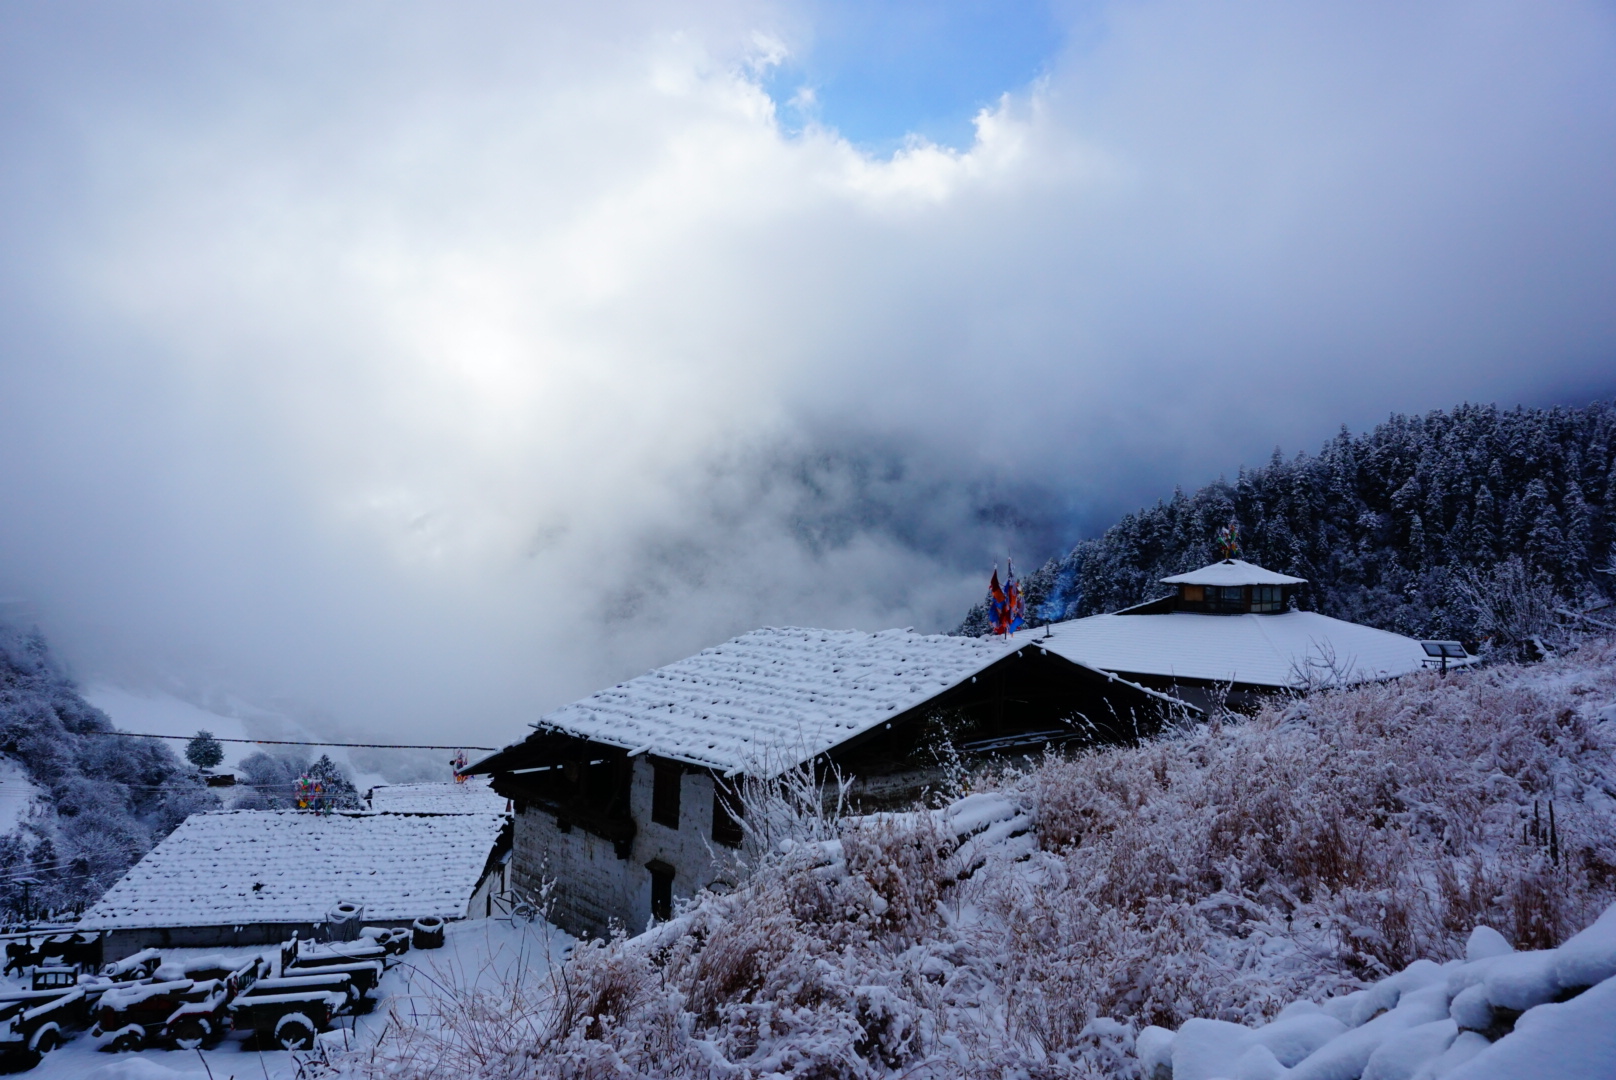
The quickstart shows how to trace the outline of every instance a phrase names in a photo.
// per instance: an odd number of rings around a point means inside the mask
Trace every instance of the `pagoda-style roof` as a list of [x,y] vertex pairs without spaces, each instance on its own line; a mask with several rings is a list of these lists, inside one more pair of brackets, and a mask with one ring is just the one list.
[[1160,579],[1162,583],[1180,585],[1223,586],[1261,585],[1280,586],[1305,584],[1307,579],[1281,574],[1239,559],[1225,559],[1187,573]]

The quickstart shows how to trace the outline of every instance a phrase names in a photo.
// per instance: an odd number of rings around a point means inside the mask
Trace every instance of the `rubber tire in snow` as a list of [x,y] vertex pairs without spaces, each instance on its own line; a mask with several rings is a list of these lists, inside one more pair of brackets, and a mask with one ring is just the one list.
[[31,1053],[37,1056],[42,1056],[61,1046],[65,1041],[60,1031],[59,1025],[53,1022],[44,1025],[30,1038],[28,1048]]
[[412,925],[412,946],[416,949],[434,949],[444,947],[445,923],[440,917],[426,917],[414,921]]
[[119,1030],[113,1034],[107,1045],[110,1050],[117,1053],[139,1051],[146,1043],[146,1034],[144,1028],[137,1024],[131,1024]]
[[212,1034],[212,1025],[205,1018],[195,1017],[182,1019],[171,1026],[169,1033],[170,1040],[177,1050],[193,1050],[202,1047]]
[[312,1048],[316,1032],[313,1024],[305,1014],[293,1012],[284,1015],[277,1021],[274,1033],[275,1042],[287,1050],[306,1050]]

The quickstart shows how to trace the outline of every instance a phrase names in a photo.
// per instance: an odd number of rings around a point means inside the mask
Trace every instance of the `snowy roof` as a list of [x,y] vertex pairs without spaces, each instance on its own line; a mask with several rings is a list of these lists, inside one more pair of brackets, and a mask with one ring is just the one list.
[[1282,687],[1337,681],[1358,682],[1397,676],[1422,669],[1427,655],[1415,639],[1309,612],[1293,611],[1277,614],[1217,615],[1179,612],[1155,615],[1101,615],[1054,624],[1038,645],[1072,660],[1115,672]]
[[541,730],[558,730],[604,744],[723,770],[776,771],[813,757],[948,690],[1031,641],[1026,637],[1003,640],[920,634],[904,629],[874,633],[795,628],[758,629],[553,711],[532,726]]
[[192,815],[134,866],[79,920],[81,929],[102,929],[322,922],[339,899],[364,904],[366,919],[411,919],[426,916],[462,918],[507,818],[499,814],[405,815],[236,810]]
[[507,813],[508,802],[505,798],[493,792],[486,780],[472,777],[461,783],[414,783],[391,785],[379,785],[371,789],[368,799],[371,809],[377,812],[451,814],[486,813]]
[[1250,585],[1291,585],[1306,584],[1306,579],[1281,574],[1239,559],[1226,559],[1187,573],[1160,579],[1162,583],[1175,584],[1224,586]]

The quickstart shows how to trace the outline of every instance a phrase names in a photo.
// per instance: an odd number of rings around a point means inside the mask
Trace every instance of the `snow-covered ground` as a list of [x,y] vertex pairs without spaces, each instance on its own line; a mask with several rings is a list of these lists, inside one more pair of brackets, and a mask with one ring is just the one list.
[[[367,1044],[378,1036],[393,1010],[420,1023],[436,1003],[457,992],[487,992],[547,979],[573,941],[543,922],[525,923],[490,918],[449,925],[442,950],[410,950],[383,978],[373,996],[376,1006],[366,1015],[343,1018],[340,1029],[322,1036],[330,1052]],[[31,1080],[241,1080],[290,1080],[298,1074],[297,1056],[284,1051],[247,1049],[245,1037],[233,1034],[214,1049],[201,1051],[150,1050],[118,1055],[97,1051],[88,1037],[82,1034],[47,1056],[35,1070],[26,1074]],[[165,959],[184,960],[203,955],[222,955],[242,962],[262,949],[167,949]]]
[[1496,930],[1483,926],[1472,931],[1464,957],[1440,965],[1425,959],[1367,988],[1318,1003],[1304,999],[1290,1004],[1271,1022],[1254,1028],[1211,1019],[1190,1019],[1176,1033],[1148,1026],[1135,1041],[1141,1074],[1148,1080],[1487,1080],[1591,1080],[1616,1076],[1616,905],[1600,918],[1557,949],[1516,952]]
[[[701,896],[666,924],[638,937],[578,946],[556,967],[559,936],[499,922],[458,926],[442,954],[414,954],[386,980],[387,1003],[328,1041],[338,1075],[366,1080],[542,1080],[595,1077],[1087,1078],[1206,1080],[1567,1080],[1616,1075],[1616,646],[1603,644],[1538,665],[1427,675],[1277,704],[1251,720],[1201,725],[1137,747],[1110,749],[977,781],[978,789],[944,810],[825,823],[758,861],[754,875],[728,894]],[[154,1052],[103,1077],[142,1080],[204,1075],[177,1054]],[[264,1074],[242,1068],[258,1058],[227,1046],[208,1057],[215,1077],[288,1076],[285,1057],[266,1053]],[[85,1070],[108,1060],[76,1050]]]
[[29,814],[36,800],[45,793],[32,782],[22,764],[10,756],[0,755],[0,836],[15,831]]

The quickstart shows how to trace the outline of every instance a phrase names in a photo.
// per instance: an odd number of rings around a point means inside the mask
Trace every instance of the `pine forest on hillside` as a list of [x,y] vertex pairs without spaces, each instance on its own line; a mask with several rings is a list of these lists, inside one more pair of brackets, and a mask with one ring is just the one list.
[[[1550,632],[1556,606],[1593,606],[1616,586],[1608,572],[1616,539],[1616,403],[1594,403],[1585,408],[1513,409],[1468,404],[1419,416],[1396,415],[1362,436],[1343,430],[1314,456],[1303,453],[1288,461],[1277,448],[1270,463],[1142,509],[1042,566],[1022,583],[1032,625],[1112,611],[1164,594],[1157,580],[1217,559],[1216,534],[1231,519],[1239,524],[1243,558],[1311,581],[1299,601],[1305,609],[1410,635],[1515,643]],[[958,631],[971,635],[986,633],[986,606],[977,605]]]

